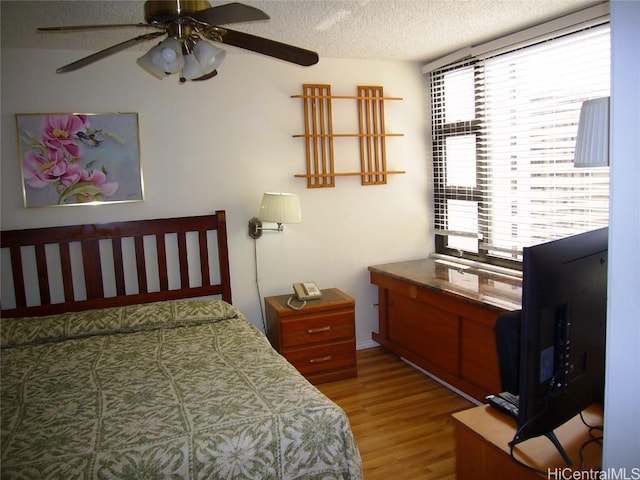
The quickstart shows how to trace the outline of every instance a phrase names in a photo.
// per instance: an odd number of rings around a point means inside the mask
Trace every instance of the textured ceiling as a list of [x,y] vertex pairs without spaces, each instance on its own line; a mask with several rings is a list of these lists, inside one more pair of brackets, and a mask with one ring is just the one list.
[[[267,21],[232,25],[234,29],[316,51],[320,57],[422,61],[429,61],[462,47],[482,42],[602,2],[597,0],[330,0],[248,0],[241,2],[264,10],[272,18]],[[96,0],[74,1],[16,1],[0,0],[2,47],[17,48],[46,48],[96,51],[140,35],[148,30],[128,28],[77,33],[36,33],[36,27],[93,24],[143,23],[143,1],[114,1]],[[150,47],[149,43],[135,45],[132,50],[147,51]],[[212,5],[224,4],[230,1],[210,1]]]

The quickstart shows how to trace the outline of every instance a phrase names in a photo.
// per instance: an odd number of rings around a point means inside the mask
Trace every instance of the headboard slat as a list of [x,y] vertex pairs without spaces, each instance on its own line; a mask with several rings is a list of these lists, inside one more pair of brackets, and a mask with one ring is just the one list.
[[[4,308],[1,313],[3,317],[12,317],[40,315],[166,300],[219,295],[227,302],[232,303],[226,221],[225,211],[218,211],[214,215],[119,222],[104,224],[79,225],[4,231],[0,237],[0,248],[9,250],[13,275],[3,276],[3,281],[13,281],[13,301],[1,301]],[[37,275],[41,278],[39,304],[27,306],[25,275],[36,275],[25,270],[22,247],[34,247],[36,252]],[[144,236],[156,236],[158,259],[159,291],[148,292],[148,282],[145,261]],[[187,232],[196,232],[199,239],[197,245],[202,275],[201,285],[189,286],[189,268],[186,236]],[[177,234],[180,287],[170,289],[166,239],[167,234]],[[129,279],[127,275],[135,266],[123,264],[128,257],[129,245],[123,243],[122,238],[133,238],[137,269],[137,293],[127,294]],[[49,278],[46,245],[59,246],[62,279]],[[207,235],[208,231],[216,231],[217,239],[219,280],[214,280],[208,257]],[[86,300],[75,300],[74,287],[82,278],[75,279],[76,267],[83,269]],[[115,296],[106,297],[103,275],[112,272],[115,277]],[[51,295],[49,282],[63,282],[64,301],[50,299]],[[100,240],[111,240],[113,266],[100,253]],[[79,242],[81,249],[81,259],[70,246]],[[34,285],[37,279],[29,278],[29,285]]]
[[187,249],[186,236],[185,232],[179,232],[177,237],[178,243],[178,255],[180,267],[180,279],[182,288],[188,288],[189,284],[189,279],[188,260]]
[[17,307],[26,307],[26,294],[25,290],[23,270],[21,250],[21,246],[17,245],[15,246],[11,246],[10,253],[15,298]]
[[116,292],[116,296],[124,296],[126,292],[123,255],[122,246],[122,238],[112,238],[111,241],[113,255]]
[[[160,290],[166,290],[169,288],[168,283],[167,257],[166,250],[165,235],[155,235],[156,243],[157,257],[159,278]],[[204,282],[203,280],[203,284],[207,284],[210,282]]]
[[[83,266],[85,279],[85,286],[87,299],[94,299],[104,297],[104,292],[99,244],[99,239],[92,239],[81,241]],[[43,304],[50,303],[42,301]]]
[[201,277],[203,283],[210,283],[210,274],[208,266],[208,252],[207,237],[206,232],[199,232],[198,238],[199,242],[200,260]]
[[137,277],[139,293],[148,293],[147,277],[146,272],[145,254],[144,249],[144,238],[141,236],[136,236],[134,239],[135,253],[136,263]]
[[45,250],[45,245],[40,245],[35,245],[35,252],[36,266],[38,277],[38,284],[41,298],[43,303],[51,303],[51,298],[48,275],[47,260]]
[[64,300],[66,302],[73,301],[74,299],[73,280],[69,242],[61,242],[59,246],[62,278],[63,282]]

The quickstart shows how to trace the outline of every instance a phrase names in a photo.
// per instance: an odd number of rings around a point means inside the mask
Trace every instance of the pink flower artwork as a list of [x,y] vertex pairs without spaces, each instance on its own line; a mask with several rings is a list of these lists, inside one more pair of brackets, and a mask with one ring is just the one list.
[[26,206],[73,205],[102,202],[142,200],[142,184],[137,133],[137,114],[84,114],[32,115],[17,115],[20,140],[22,169]]

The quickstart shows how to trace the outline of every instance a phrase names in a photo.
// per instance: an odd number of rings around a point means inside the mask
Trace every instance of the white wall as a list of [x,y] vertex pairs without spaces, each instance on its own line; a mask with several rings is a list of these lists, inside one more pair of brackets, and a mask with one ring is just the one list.
[[627,479],[640,474],[640,418],[638,411],[640,400],[640,174],[640,2],[612,1],[611,6],[612,37],[611,170],[611,203],[609,260],[609,281],[606,374],[604,468],[626,468]]
[[[160,217],[207,214],[217,209],[227,210],[234,303],[261,328],[260,311],[254,276],[254,244],[247,234],[247,220],[256,214],[263,191],[289,191],[300,195],[304,223],[286,226],[283,234],[266,233],[257,241],[260,279],[263,296],[290,292],[293,281],[315,280],[321,288],[337,286],[357,299],[357,340],[361,348],[371,341],[371,332],[377,329],[377,289],[369,283],[367,265],[423,257],[432,251],[431,218],[431,187],[423,81],[418,65],[408,63],[322,59],[317,66],[305,68],[251,54],[230,52],[215,79],[179,85],[175,77],[160,81],[147,74],[134,63],[140,52],[123,52],[76,72],[57,75],[55,69],[91,52],[80,51],[38,51],[2,49],[2,90],[1,228],[8,229]],[[145,202],[106,205],[50,208],[23,208],[14,113],[78,112],[119,112],[139,112]],[[404,97],[403,101],[388,102],[385,107],[387,131],[404,133],[403,137],[390,137],[387,143],[390,169],[407,170],[407,174],[391,176],[387,185],[362,187],[358,177],[338,178],[333,189],[306,189],[306,181],[293,176],[304,171],[305,140],[291,136],[303,132],[302,102],[290,96],[302,92],[302,83],[330,83],[334,94],[356,95],[356,85],[382,85],[389,96]],[[334,132],[357,131],[356,101],[343,100],[334,102]],[[357,139],[335,139],[337,170],[351,170],[358,165]]]

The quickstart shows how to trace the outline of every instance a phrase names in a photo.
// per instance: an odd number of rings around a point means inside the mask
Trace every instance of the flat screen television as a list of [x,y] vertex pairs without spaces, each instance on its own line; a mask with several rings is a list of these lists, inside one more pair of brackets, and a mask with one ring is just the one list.
[[567,462],[571,462],[552,431],[595,402],[604,403],[606,314],[607,304],[607,275],[608,227],[599,229],[526,248],[523,257],[523,293],[520,326],[518,430],[511,444],[515,445],[530,438],[545,435],[554,443]]

